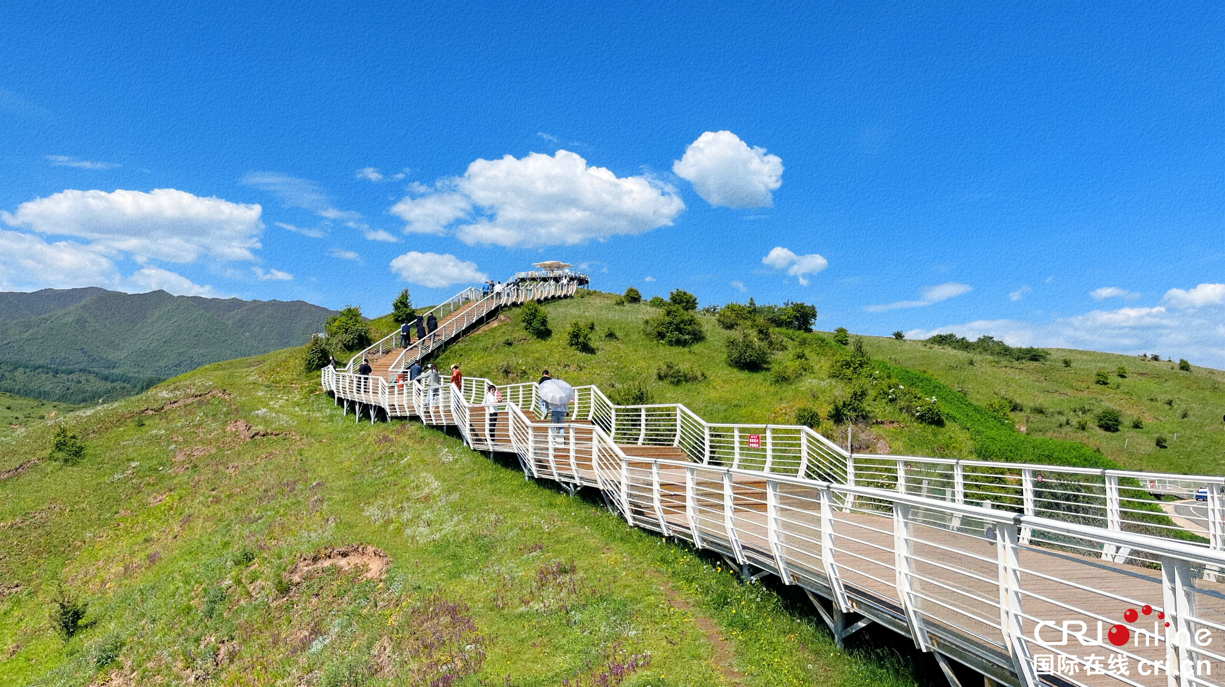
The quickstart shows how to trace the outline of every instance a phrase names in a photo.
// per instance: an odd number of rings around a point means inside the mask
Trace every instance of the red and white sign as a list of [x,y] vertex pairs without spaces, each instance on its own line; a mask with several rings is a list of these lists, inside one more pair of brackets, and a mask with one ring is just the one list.
[[749,434],[748,437],[748,447],[753,448],[760,448],[761,444],[761,435],[755,434]]

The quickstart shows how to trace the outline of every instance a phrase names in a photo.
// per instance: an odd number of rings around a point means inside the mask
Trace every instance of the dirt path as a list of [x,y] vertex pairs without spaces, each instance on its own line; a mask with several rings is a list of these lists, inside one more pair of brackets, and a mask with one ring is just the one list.
[[695,623],[703,633],[714,649],[714,660],[729,685],[744,685],[744,676],[734,666],[734,651],[732,645],[723,637],[716,624],[712,619],[699,612],[691,602],[673,588],[669,581],[654,571],[649,571],[649,575],[658,581],[672,607],[686,612],[694,618]]

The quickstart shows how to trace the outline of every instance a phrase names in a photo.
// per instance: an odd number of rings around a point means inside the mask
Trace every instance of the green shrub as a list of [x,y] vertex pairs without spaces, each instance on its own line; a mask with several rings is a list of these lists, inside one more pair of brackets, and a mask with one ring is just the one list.
[[1143,421],[1141,417],[1137,417],[1132,420],[1131,425],[1133,429],[1142,429],[1144,425],[1143,426]]
[[103,669],[113,663],[118,659],[125,644],[124,640],[121,636],[112,634],[105,639],[98,647],[94,662],[96,669]]
[[1169,398],[1164,401],[1164,402],[1168,407],[1172,408],[1175,404],[1174,399],[1170,398]]
[[1181,419],[1187,419],[1189,416],[1189,411],[1187,410],[1183,410],[1180,416]]
[[1117,369],[1116,373],[1119,378],[1127,378],[1127,370],[1125,366],[1120,365]]
[[1070,368],[1072,365],[1072,360],[1069,358],[1063,358],[1062,361],[1062,365],[1066,368]]
[[857,421],[863,421],[870,418],[870,413],[867,407],[868,391],[866,384],[859,383],[851,385],[847,388],[839,389],[828,416],[830,420],[836,424],[844,424]]
[[831,378],[849,381],[862,377],[868,376],[871,366],[871,360],[863,350],[845,350],[838,353],[830,365],[829,374]]
[[1082,418],[1076,421],[1076,425],[1077,429],[1082,430],[1087,430],[1088,422],[1086,418]]
[[893,338],[900,341],[905,339],[905,335],[902,330],[898,330],[893,333]]
[[611,341],[618,341],[619,338],[615,331],[611,329],[609,329],[604,336],[605,339]]
[[595,322],[582,323],[576,320],[572,322],[567,333],[567,342],[570,347],[584,353],[595,353],[595,349],[591,340],[595,330]]
[[1011,422],[1010,413],[1012,410],[1012,405],[1009,400],[1002,398],[997,398],[988,402],[984,407],[990,412],[1007,421]]
[[1097,426],[1107,432],[1115,432],[1119,431],[1121,423],[1121,417],[1119,412],[1112,408],[1105,408],[1097,414],[1095,418]]
[[60,587],[53,601],[51,612],[51,623],[56,632],[66,642],[78,633],[83,627],[83,621],[88,608],[88,602],[81,602]]
[[1095,384],[1104,386],[1108,386],[1110,382],[1109,378],[1109,374],[1105,371],[1098,370],[1095,374]]
[[653,296],[648,303],[649,307],[659,308],[663,308],[668,305],[668,301],[659,296]]
[[212,619],[222,607],[226,598],[226,589],[220,586],[206,588],[204,603],[202,610],[202,616],[206,619]]
[[753,335],[747,332],[741,332],[728,338],[726,342],[726,361],[730,366],[743,370],[758,370],[762,368],[770,361],[770,349]]
[[615,405],[623,406],[628,405],[645,405],[651,403],[653,396],[648,387],[639,380],[630,385],[618,386],[614,386],[609,392],[608,396],[610,401]]
[[328,318],[325,328],[329,338],[333,341],[333,345],[342,350],[352,351],[367,348],[372,342],[371,331],[361,313],[360,307],[346,306],[341,312]]
[[795,420],[796,424],[803,425],[814,429],[818,428],[821,422],[821,416],[817,409],[810,406],[800,406],[795,413]]
[[640,292],[637,288],[630,286],[625,292],[623,296],[625,303],[634,304],[640,303],[642,299],[642,296]]
[[541,340],[549,338],[552,333],[549,327],[547,314],[544,309],[536,301],[529,301],[523,304],[521,318],[524,327],[528,334],[536,338]]
[[66,465],[74,465],[78,463],[84,458],[85,450],[85,444],[74,434],[69,433],[66,427],[60,425],[56,431],[48,458],[53,461]]
[[[325,668],[319,683],[320,687],[360,687],[368,682],[371,675],[369,659],[361,656],[347,656],[334,661]],[[445,683],[442,677],[431,684],[451,684],[448,679]]]
[[1192,368],[1189,362],[1185,359],[1180,359],[1178,365],[1178,369],[1181,371],[1190,372]]
[[917,404],[913,408],[911,412],[917,421],[923,424],[934,426],[944,426],[945,422],[944,414],[938,405],[937,399],[934,395],[923,399]]
[[780,309],[773,306],[764,306],[761,314],[774,326],[795,331],[810,332],[818,316],[817,308],[809,304],[787,301]]
[[412,304],[409,289],[405,288],[396,298],[393,302],[392,313],[393,320],[398,324],[402,324],[412,322],[416,319],[416,313]]
[[231,563],[236,567],[240,567],[244,568],[251,564],[254,561],[256,557],[255,551],[249,548],[244,548],[235,552],[231,557]]
[[1156,447],[1160,449],[1164,449],[1168,448],[1168,444],[1167,439],[1164,435],[1158,435],[1155,439],[1155,443]]
[[669,302],[673,305],[687,311],[696,311],[698,307],[698,300],[696,296],[688,292],[681,289],[677,289],[670,292]]
[[664,365],[656,370],[656,378],[660,381],[675,385],[696,382],[705,380],[707,376],[705,372],[687,367],[680,366],[668,360]]
[[614,299],[613,304],[615,306],[626,306],[626,301],[624,296],[618,296]]
[[314,372],[319,370],[326,366],[329,362],[331,352],[328,347],[328,343],[326,339],[317,335],[313,335],[304,348],[304,367],[307,372]]
[[835,329],[832,337],[835,342],[842,345],[848,345],[849,341],[849,331],[844,327],[840,327]]
[[1049,357],[1049,352],[1043,349],[1031,347],[1013,347],[990,336],[980,336],[976,341],[972,342],[963,337],[950,333],[935,335],[926,340],[930,343],[968,352],[984,353],[999,357],[1008,358],[1019,361],[1029,361],[1040,362]]
[[722,307],[716,315],[716,321],[721,328],[728,330],[746,327],[749,323],[753,323],[757,318],[755,306],[751,302],[748,306],[737,303],[729,303]]
[[697,315],[693,312],[672,304],[668,304],[660,315],[647,319],[644,323],[644,331],[648,338],[655,339],[671,346],[688,346],[703,340],[705,335]]

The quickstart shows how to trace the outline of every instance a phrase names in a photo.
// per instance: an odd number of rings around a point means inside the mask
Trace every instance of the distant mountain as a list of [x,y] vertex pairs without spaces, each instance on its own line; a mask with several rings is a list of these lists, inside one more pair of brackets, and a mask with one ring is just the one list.
[[254,355],[304,343],[312,333],[323,331],[325,321],[334,311],[301,301],[254,301],[177,296],[161,291],[142,294],[119,293],[97,288],[86,288],[25,293],[0,293],[0,391],[47,400],[76,403],[110,399],[139,392],[157,382],[213,362]]

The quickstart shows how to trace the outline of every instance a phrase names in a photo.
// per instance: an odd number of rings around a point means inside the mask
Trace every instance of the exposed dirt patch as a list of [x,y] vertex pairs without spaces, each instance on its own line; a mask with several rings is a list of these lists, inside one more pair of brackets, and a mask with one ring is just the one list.
[[872,421],[873,425],[891,429],[896,428],[900,428],[904,429],[908,426],[896,420],[883,420],[877,419]]
[[325,549],[300,559],[286,574],[286,578],[293,583],[301,583],[307,576],[329,567],[339,567],[343,572],[362,567],[366,568],[365,579],[382,579],[390,563],[389,557],[380,549],[367,545],[351,545],[339,548]]
[[695,623],[714,648],[714,660],[729,685],[744,685],[744,676],[733,666],[734,654],[733,647],[723,636],[713,620],[697,611],[693,604],[674,589],[666,579],[653,572],[647,573],[658,581],[672,607],[684,611],[693,617]]
[[469,336],[482,333],[495,327],[501,324],[511,322],[511,318],[505,314],[499,314],[496,318],[474,331]]
[[18,593],[22,588],[21,583],[16,583],[7,586],[0,583],[0,601],[3,601],[8,595]]
[[6,470],[0,473],[0,480],[6,479],[12,477],[22,474],[26,470],[36,464],[41,462],[42,458],[34,458],[26,461],[12,468]]
[[205,393],[188,396],[165,404],[160,408],[146,408],[137,414],[150,415],[167,410],[186,406],[213,398],[222,398],[233,403],[233,395],[229,392],[222,389],[214,389]]
[[165,501],[169,494],[169,492],[159,494],[152,496],[149,500],[149,505],[154,506],[158,505]]
[[226,432],[235,433],[244,441],[249,441],[256,438],[265,437],[290,436],[297,436],[290,432],[277,432],[257,429],[245,420],[238,419],[231,422],[226,426]]
[[190,448],[184,448],[177,450],[173,460],[175,462],[182,462],[189,459],[205,457],[215,452],[216,446],[198,446]]

